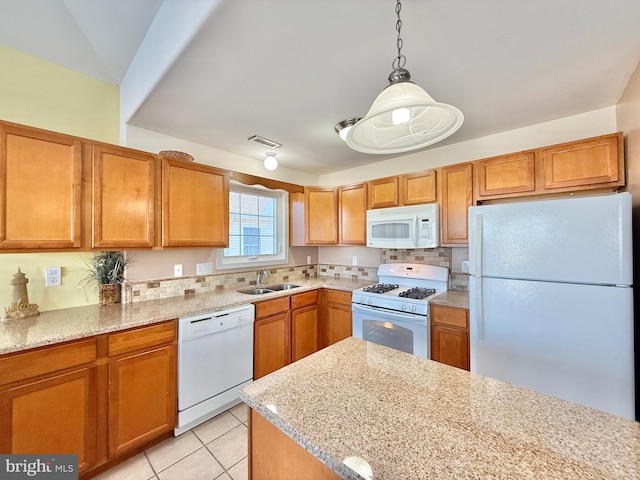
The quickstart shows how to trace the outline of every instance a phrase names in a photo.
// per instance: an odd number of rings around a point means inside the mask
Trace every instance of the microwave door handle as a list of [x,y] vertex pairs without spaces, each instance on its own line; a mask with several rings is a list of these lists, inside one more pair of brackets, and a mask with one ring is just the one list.
[[419,223],[419,217],[416,213],[416,215],[414,215],[414,232],[413,239],[414,247],[418,247],[419,242],[420,238],[419,239],[420,234]]

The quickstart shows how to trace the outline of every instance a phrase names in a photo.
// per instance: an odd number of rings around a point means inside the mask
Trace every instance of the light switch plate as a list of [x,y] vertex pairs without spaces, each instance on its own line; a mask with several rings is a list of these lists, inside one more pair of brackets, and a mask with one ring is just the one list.
[[358,264],[358,260],[357,256],[353,256],[352,259],[352,264],[353,266],[357,266]]
[[199,275],[205,275],[212,274],[213,272],[213,263],[211,262],[208,262],[204,263],[197,263],[196,266],[196,274]]
[[461,269],[462,273],[468,273],[469,271],[469,261],[462,261],[461,264]]
[[61,284],[61,267],[47,267],[45,271],[45,287],[60,286]]
[[183,265],[181,264],[174,264],[174,277],[181,277],[183,274]]
[[309,264],[311,264],[312,259],[311,255],[307,255],[306,259],[306,263]]

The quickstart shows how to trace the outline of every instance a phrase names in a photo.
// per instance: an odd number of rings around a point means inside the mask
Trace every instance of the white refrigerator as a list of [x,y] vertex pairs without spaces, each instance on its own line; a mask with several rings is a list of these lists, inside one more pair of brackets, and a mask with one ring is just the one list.
[[633,316],[631,194],[617,194],[478,206],[469,209],[470,257],[470,348],[471,372],[483,375],[631,419],[635,419],[634,380],[634,321]]

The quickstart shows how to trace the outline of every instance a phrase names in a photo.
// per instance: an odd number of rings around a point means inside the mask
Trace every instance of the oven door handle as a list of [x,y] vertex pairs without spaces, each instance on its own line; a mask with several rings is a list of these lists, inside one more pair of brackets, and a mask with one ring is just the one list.
[[408,313],[400,311],[384,309],[385,308],[374,307],[352,303],[352,312],[370,313],[379,317],[383,317],[391,320],[396,319],[400,319],[417,324],[423,324],[428,317],[428,315],[420,315]]

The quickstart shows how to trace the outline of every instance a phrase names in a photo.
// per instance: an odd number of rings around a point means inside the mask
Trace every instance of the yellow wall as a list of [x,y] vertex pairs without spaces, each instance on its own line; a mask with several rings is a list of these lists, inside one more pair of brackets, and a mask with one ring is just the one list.
[[119,143],[119,91],[116,85],[81,74],[55,64],[0,45],[0,119],[8,121],[23,124],[109,143]]
[[[115,144],[119,144],[119,91],[117,86],[70,70],[60,66],[0,45],[0,119],[77,136]],[[41,311],[79,306],[97,302],[97,292],[89,291],[87,297],[76,285],[84,274],[85,265],[84,258],[90,254],[68,253],[45,253],[41,254],[0,254],[0,317],[9,303],[11,289],[9,285],[10,278],[20,267],[29,279],[28,290],[30,303],[38,303]],[[62,286],[44,288],[44,268],[53,266],[62,266]]]

